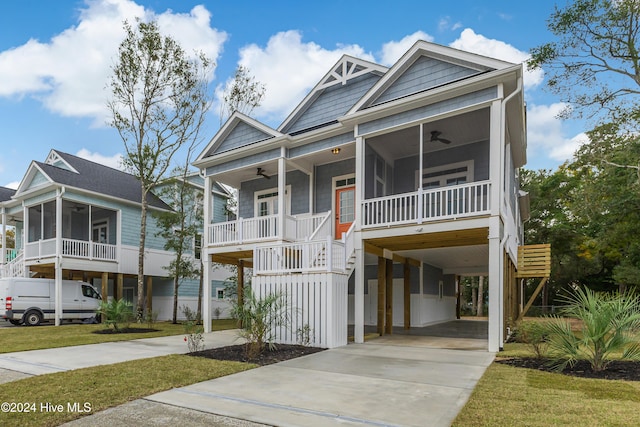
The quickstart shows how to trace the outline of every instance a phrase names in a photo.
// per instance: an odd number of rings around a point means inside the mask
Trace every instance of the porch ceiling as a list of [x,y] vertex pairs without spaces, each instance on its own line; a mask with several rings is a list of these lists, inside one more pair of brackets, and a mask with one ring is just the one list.
[[[488,228],[477,228],[467,230],[389,237],[365,240],[366,242],[380,248],[389,250],[403,257],[419,260],[428,264],[442,269],[449,273],[461,274],[486,273],[488,264]],[[367,263],[375,262],[374,257],[366,259]]]
[[245,251],[226,252],[223,254],[214,254],[211,256],[213,262],[218,263],[230,265],[237,265],[240,260],[245,261],[245,267],[252,268],[253,264],[252,260],[253,256],[253,250],[247,250]]

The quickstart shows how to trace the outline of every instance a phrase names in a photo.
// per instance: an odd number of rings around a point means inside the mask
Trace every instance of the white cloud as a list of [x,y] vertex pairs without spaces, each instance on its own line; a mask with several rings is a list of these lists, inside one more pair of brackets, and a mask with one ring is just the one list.
[[32,39],[23,45],[0,53],[0,96],[9,97],[32,96],[41,100],[50,111],[65,116],[94,118],[97,125],[102,125],[107,117],[106,101],[109,94],[105,88],[118,46],[124,35],[122,24],[125,19],[132,23],[138,18],[145,20],[157,20],[161,30],[178,40],[189,55],[197,48],[214,60],[218,59],[227,34],[210,27],[210,13],[202,6],[195,6],[189,14],[176,14],[169,10],[160,14],[145,9],[131,0],[86,0],[85,7],[80,11],[78,25],[69,28],[45,42]]
[[[521,63],[527,60],[530,56],[527,52],[523,52],[512,46],[504,42],[493,39],[489,39],[479,34],[477,34],[471,29],[467,28],[462,31],[458,39],[451,43],[450,46],[459,49],[513,63]],[[525,69],[524,76],[524,87],[529,89],[539,85],[542,82],[544,75],[543,71],[539,69],[530,71]]]
[[12,182],[7,183],[9,184],[4,185],[4,187],[12,189],[17,189],[20,183],[20,181],[14,181]]
[[123,156],[120,152],[112,156],[106,156],[96,152],[92,152],[85,148],[81,148],[76,154],[76,156],[116,169],[123,170],[122,161]]
[[454,31],[462,27],[462,23],[458,21],[453,23],[451,22],[451,18],[450,16],[446,16],[439,19],[438,24],[438,30],[441,32],[449,30]]
[[283,117],[293,109],[342,55],[346,54],[366,60],[374,61],[374,57],[358,45],[339,45],[334,49],[326,49],[313,42],[302,42],[302,35],[299,31],[291,30],[278,33],[272,36],[264,48],[253,43],[240,49],[240,57],[239,64],[248,68],[257,81],[265,85],[266,93],[261,107],[255,111],[255,116]]
[[381,51],[381,63],[388,66],[393,65],[416,41],[421,40],[433,42],[434,38],[428,34],[422,31],[417,31],[414,33],[406,36],[398,41],[391,41],[383,44]]
[[527,131],[529,151],[535,157],[540,151],[548,157],[559,162],[563,162],[572,158],[576,150],[582,145],[588,141],[586,134],[581,133],[571,138],[566,138],[562,120],[556,117],[567,105],[563,103],[555,103],[550,105],[532,105],[528,106],[527,119]]

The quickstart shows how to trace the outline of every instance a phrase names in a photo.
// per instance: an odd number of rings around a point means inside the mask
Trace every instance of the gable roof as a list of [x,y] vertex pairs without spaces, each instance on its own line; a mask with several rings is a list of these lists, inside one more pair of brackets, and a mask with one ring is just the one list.
[[[409,71],[419,59],[426,57],[441,62],[449,64],[455,69],[454,73],[448,72],[446,79],[440,80],[436,79],[421,82],[417,85],[418,91],[425,91],[438,86],[467,78],[490,71],[512,67],[514,64],[465,51],[420,40],[415,43],[389,70],[350,110],[347,114],[351,114],[374,105],[379,99],[381,103],[393,100],[393,94],[383,98],[384,94]],[[397,97],[407,96],[405,94]]]
[[[61,161],[68,167],[62,167],[42,162],[34,161],[32,165],[36,166],[44,175],[54,183],[116,198],[140,204],[141,185],[139,180],[134,176],[128,173],[63,152],[52,150],[47,159],[56,159],[56,162]],[[150,192],[147,196],[147,201],[150,207],[166,210],[172,209],[154,194]]]
[[194,164],[203,159],[210,156],[228,151],[244,146],[275,138],[282,136],[281,133],[262,123],[242,113],[236,111],[230,116],[222,127],[218,131],[195,161]]
[[[375,79],[369,79],[362,88],[357,88],[355,94],[350,94],[352,99],[345,101],[350,103],[342,108],[343,111],[336,112],[328,123],[335,122],[335,119],[343,114],[372,86],[377,82],[377,80],[387,72],[388,68],[378,64],[347,55],[343,55],[332,67],[283,122],[278,128],[278,131],[285,133],[291,133],[292,129],[295,131],[303,131],[300,126],[294,129],[295,124],[314,104],[326,91],[330,91],[338,85],[345,86],[351,81],[357,80],[362,81],[366,75],[378,77]],[[326,123],[312,123],[308,128],[314,128]]]

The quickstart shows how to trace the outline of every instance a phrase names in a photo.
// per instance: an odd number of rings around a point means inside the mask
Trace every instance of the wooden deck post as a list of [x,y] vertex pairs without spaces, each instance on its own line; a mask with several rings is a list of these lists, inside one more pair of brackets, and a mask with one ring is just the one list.
[[386,297],[385,312],[386,310],[385,333],[390,335],[394,332],[392,331],[393,323],[393,259],[386,259],[386,278],[385,289]]
[[152,311],[152,292],[153,280],[152,276],[147,276],[146,285],[146,299],[147,315],[150,315]]
[[407,262],[403,264],[404,288],[404,329],[409,330],[411,326],[411,281],[410,266]]
[[377,331],[379,335],[383,335],[385,330],[384,326],[385,318],[385,300],[386,278],[386,259],[379,256],[378,259],[378,278],[377,301]]
[[116,288],[114,291],[114,299],[117,300],[122,298],[123,296],[123,286],[124,276],[121,272],[117,274],[116,283]]
[[102,297],[104,302],[108,301],[108,273],[106,272],[102,272],[101,277],[101,291]]

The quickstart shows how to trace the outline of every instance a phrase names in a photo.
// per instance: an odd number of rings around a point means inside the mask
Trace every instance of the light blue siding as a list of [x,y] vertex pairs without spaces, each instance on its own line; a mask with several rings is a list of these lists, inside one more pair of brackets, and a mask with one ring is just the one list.
[[49,201],[54,200],[56,196],[56,192],[55,191],[51,191],[26,199],[24,199],[24,204],[27,206],[32,206],[32,205],[40,203]]
[[467,77],[476,74],[481,73],[477,70],[423,56],[415,61],[374,103],[376,105],[435,87]]
[[45,175],[38,171],[36,171],[33,178],[29,184],[27,188],[31,189],[50,182]]
[[[473,160],[474,176],[474,181],[489,180],[489,140],[475,143],[424,154],[423,165],[425,169],[469,160]],[[396,160],[394,164],[394,177],[393,181],[395,184],[393,193],[397,194],[407,192],[411,192],[416,190],[416,172],[419,166],[419,155]],[[372,197],[372,195],[367,194],[366,197]]]
[[354,137],[352,131],[347,133],[343,134],[307,144],[290,148],[288,154],[290,159],[316,152],[325,150],[329,150],[334,147],[354,141]]
[[[238,195],[239,217],[246,218],[250,218],[254,216],[254,197],[255,192],[269,189],[277,189],[278,175],[273,175],[270,180],[262,179],[256,179],[244,182],[241,185]],[[291,185],[291,214],[295,215],[309,212],[309,179],[307,175],[299,171],[287,172],[286,185]]]
[[211,175],[220,173],[253,164],[256,164],[280,157],[280,147],[275,149],[269,150],[264,152],[249,156],[210,167],[206,169],[206,175]]
[[332,203],[334,195],[332,192],[332,177],[355,173],[355,159],[347,159],[345,160],[323,165],[317,167],[315,173],[315,213],[326,212],[332,209]]
[[346,85],[336,84],[325,89],[322,92],[306,109],[296,120],[283,129],[283,133],[293,133],[331,122],[343,115],[381,78],[379,76],[369,73],[349,80]]
[[266,133],[244,122],[239,122],[215,150],[208,152],[206,156],[209,156],[231,150],[273,137],[273,136]]
[[408,111],[388,116],[383,118],[359,125],[359,133],[362,135],[379,130],[412,122],[472,105],[488,101],[496,98],[497,94],[497,87],[491,87],[479,91],[467,94],[454,98],[428,105]]
[[214,223],[227,221],[227,212],[226,208],[227,198],[221,196],[217,194],[213,194],[213,206],[212,217]]

